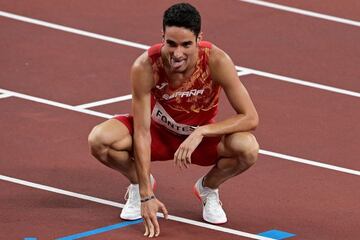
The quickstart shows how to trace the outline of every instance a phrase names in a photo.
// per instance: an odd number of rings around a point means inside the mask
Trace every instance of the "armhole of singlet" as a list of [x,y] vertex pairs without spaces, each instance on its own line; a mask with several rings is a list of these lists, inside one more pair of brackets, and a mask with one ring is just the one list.
[[202,47],[208,48],[211,49],[212,47],[212,43],[207,41],[201,41],[200,43],[199,41],[199,46]]
[[159,44],[154,45],[149,48],[148,51],[148,56],[152,63],[154,63],[154,62],[161,54],[161,49],[163,44],[159,43]]

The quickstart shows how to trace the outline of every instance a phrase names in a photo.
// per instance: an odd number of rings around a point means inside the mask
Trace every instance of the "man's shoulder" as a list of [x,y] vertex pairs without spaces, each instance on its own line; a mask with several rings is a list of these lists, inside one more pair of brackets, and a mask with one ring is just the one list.
[[230,57],[227,54],[227,53],[217,46],[213,44],[210,52],[209,63],[210,63],[210,67],[215,67],[227,60]]
[[145,52],[139,56],[134,62],[131,68],[130,74],[132,83],[133,91],[134,92],[138,94],[149,93],[154,84],[153,80],[152,67],[152,66],[148,57],[148,54],[149,53]]
[[224,81],[225,81],[230,78],[234,80],[236,75],[236,79],[238,79],[233,61],[227,53],[221,49],[215,46],[214,46],[210,54],[209,62],[209,66],[212,78],[214,81],[221,85],[223,85]]
[[132,68],[138,70],[142,70],[151,69],[151,63],[149,58],[148,51],[146,51],[139,56],[137,58],[134,62],[132,66]]
[[214,59],[218,59],[226,56],[227,55],[226,52],[216,45],[214,44],[212,44],[211,53],[211,57]]

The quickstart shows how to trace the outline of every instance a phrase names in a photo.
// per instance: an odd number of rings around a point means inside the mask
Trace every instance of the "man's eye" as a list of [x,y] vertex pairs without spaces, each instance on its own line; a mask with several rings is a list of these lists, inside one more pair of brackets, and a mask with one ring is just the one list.
[[172,47],[176,47],[176,44],[171,42],[166,43],[168,44],[168,46]]
[[183,47],[188,48],[193,44],[190,43],[187,43],[183,44]]

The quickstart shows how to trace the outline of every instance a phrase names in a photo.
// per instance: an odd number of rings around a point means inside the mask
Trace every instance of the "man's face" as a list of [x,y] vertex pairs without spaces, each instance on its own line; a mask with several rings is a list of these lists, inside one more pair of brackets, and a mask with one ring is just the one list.
[[173,27],[166,27],[163,38],[164,42],[163,52],[170,67],[170,71],[174,73],[183,73],[193,66],[197,59],[198,50],[197,47],[198,42],[194,33],[186,28],[171,26]]

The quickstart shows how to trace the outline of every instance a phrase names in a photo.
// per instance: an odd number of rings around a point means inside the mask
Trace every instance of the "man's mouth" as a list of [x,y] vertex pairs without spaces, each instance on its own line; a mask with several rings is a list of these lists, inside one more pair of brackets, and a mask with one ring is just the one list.
[[177,59],[171,58],[170,63],[173,69],[174,68],[179,68],[185,64],[185,59]]

